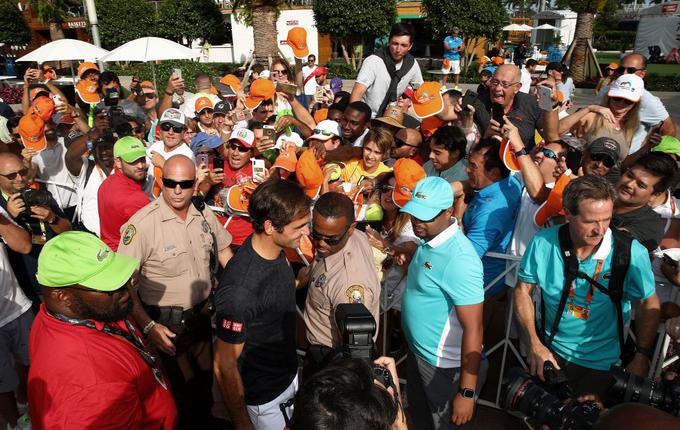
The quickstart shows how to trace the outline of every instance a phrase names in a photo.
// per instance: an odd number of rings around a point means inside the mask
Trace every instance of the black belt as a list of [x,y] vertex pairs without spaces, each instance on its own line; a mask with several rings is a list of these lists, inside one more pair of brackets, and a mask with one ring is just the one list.
[[208,305],[210,300],[210,296],[189,309],[185,310],[181,307],[177,306],[161,306],[144,304],[144,307],[150,318],[157,322],[166,326],[175,333],[180,334],[185,330],[187,323],[192,321],[202,315],[210,315],[210,309]]

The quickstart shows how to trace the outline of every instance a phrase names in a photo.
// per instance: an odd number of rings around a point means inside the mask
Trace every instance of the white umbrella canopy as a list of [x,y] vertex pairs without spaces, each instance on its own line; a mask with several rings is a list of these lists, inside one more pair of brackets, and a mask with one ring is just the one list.
[[16,60],[20,62],[35,62],[42,63],[50,61],[85,60],[97,60],[110,52],[84,41],[73,39],[61,39],[46,44],[40,47]]
[[546,23],[547,24],[543,24],[535,28],[537,30],[554,30],[558,28],[554,26]]
[[532,31],[534,28],[531,26],[525,24],[521,24],[520,26],[522,30],[520,31]]
[[502,31],[524,31],[521,25],[515,24],[511,24],[502,28]]
[[105,62],[122,61],[135,61],[146,62],[159,60],[190,59],[200,57],[200,54],[180,44],[163,38],[153,37],[143,37],[126,43],[115,49],[100,59]]

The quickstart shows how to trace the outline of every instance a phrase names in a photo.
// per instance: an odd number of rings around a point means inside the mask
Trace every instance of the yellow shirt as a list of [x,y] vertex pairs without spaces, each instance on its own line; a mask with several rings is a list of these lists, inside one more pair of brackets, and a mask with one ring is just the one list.
[[363,159],[349,161],[342,170],[341,173],[341,179],[345,182],[353,183],[356,187],[363,179],[370,178],[374,178],[383,173],[390,172],[393,170],[381,162],[379,164],[377,168],[374,172],[370,173],[365,170]]

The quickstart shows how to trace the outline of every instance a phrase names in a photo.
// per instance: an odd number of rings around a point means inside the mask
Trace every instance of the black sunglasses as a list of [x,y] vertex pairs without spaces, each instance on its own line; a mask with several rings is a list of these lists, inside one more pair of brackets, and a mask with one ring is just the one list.
[[618,97],[610,97],[610,101],[622,103],[628,105],[630,105],[636,103],[636,102],[624,98]]
[[591,154],[590,157],[591,160],[601,162],[605,167],[610,168],[614,167],[615,165],[615,161],[610,157],[604,154]]
[[625,67],[621,66],[614,70],[618,73],[623,74],[624,72],[628,74],[633,74],[638,71],[642,71],[646,69],[642,68],[630,67]]
[[416,148],[419,146],[409,144],[401,139],[395,138],[394,143],[395,141],[394,146],[398,148],[405,146],[407,146]]
[[145,127],[142,123],[142,125],[138,125],[132,130],[136,133],[140,133],[144,131],[145,131]]
[[177,126],[172,124],[168,122],[160,123],[160,127],[162,131],[167,132],[171,130],[172,129],[175,133],[179,133],[183,132],[186,128],[185,126]]
[[195,183],[195,179],[189,180],[176,181],[174,180],[163,177],[162,180],[163,186],[167,188],[174,189],[179,185],[181,189],[185,190],[193,187]]
[[548,148],[544,147],[539,147],[538,150],[539,152],[543,153],[543,155],[556,161],[559,162],[559,156],[555,152]]
[[150,100],[156,98],[157,96],[157,94],[155,93],[146,93],[144,94],[146,98]]
[[21,175],[21,177],[26,177],[28,173],[28,169],[26,168],[22,168],[21,170],[8,174],[0,174],[2,176],[8,179],[9,180],[13,180],[18,176],[16,175]]
[[242,153],[245,153],[251,150],[248,148],[242,145],[237,144],[233,142],[229,142],[229,147],[233,150],[235,150]]
[[328,237],[321,234],[314,230],[313,226],[310,227],[311,232],[311,237],[313,241],[317,242],[324,241],[327,245],[332,246],[338,245],[344,238],[347,234],[350,228],[351,223],[340,236],[334,237]]
[[443,209],[436,215],[432,218],[428,220],[422,220],[412,215],[411,214],[412,219],[418,222],[423,223],[430,223],[434,221],[444,213],[448,209]]

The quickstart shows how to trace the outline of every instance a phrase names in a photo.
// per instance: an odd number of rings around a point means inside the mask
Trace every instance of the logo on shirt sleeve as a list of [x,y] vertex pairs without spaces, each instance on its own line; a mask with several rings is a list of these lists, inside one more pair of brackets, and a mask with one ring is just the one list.
[[239,323],[231,321],[232,320],[223,319],[221,325],[223,329],[238,333],[241,333],[243,328],[243,323]]

